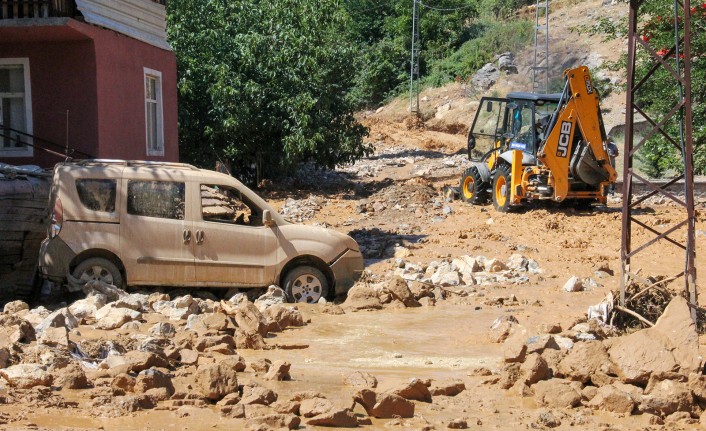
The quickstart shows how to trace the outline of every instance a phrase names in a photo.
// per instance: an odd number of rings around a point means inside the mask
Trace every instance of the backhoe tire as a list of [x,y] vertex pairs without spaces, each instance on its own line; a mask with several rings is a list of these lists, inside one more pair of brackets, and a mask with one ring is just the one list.
[[511,209],[510,194],[511,196],[511,179],[510,166],[506,164],[500,164],[497,168],[493,179],[492,196],[493,205],[496,210],[500,212],[509,212]]
[[460,186],[460,197],[464,202],[474,204],[485,204],[488,200],[488,196],[487,187],[477,169],[471,168],[465,169],[465,171],[461,179]]

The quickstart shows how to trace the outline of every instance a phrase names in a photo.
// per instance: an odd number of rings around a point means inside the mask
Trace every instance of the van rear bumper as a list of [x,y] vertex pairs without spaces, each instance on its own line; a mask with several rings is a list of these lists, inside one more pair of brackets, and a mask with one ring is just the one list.
[[364,269],[364,263],[362,254],[358,251],[351,250],[349,249],[341,256],[331,264],[331,269],[333,273],[335,281],[335,295],[338,296],[346,293],[360,277]]
[[75,258],[76,254],[60,237],[51,238],[46,238],[41,245],[39,259],[39,269],[42,276],[50,280],[58,282],[63,282],[66,278],[69,271],[70,262]]

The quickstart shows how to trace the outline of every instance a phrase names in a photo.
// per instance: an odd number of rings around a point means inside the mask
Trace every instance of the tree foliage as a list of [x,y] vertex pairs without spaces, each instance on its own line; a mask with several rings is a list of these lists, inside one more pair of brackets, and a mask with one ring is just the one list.
[[[675,23],[673,3],[653,0],[647,0],[642,7],[641,12],[646,17],[640,24],[639,30],[644,40],[652,46],[675,71],[678,65],[683,71],[683,64],[688,61],[691,65],[691,89],[693,118],[694,168],[696,174],[706,174],[706,30],[706,4],[697,3],[691,10],[692,33],[690,58],[685,58],[683,52],[678,55],[669,51],[675,44]],[[680,97],[676,81],[667,70],[661,66],[639,91],[637,102],[652,118],[659,122],[666,116],[679,101]],[[670,173],[684,171],[684,164],[681,154],[670,141],[658,133],[646,142],[638,154],[649,176],[660,177]],[[645,75],[655,62],[643,50],[639,50],[636,67],[638,80]],[[678,113],[664,123],[668,133],[679,144],[680,117]],[[675,20],[681,36],[683,34],[683,12]]]
[[358,58],[356,46],[340,36],[348,31],[349,19],[336,0],[272,0],[265,2],[254,0],[175,0],[168,3],[168,36],[177,56],[179,101],[180,143],[182,158],[203,166],[213,166],[217,158],[223,158],[232,163],[237,175],[242,178],[254,170],[261,177],[270,177],[300,162],[312,160],[319,165],[330,167],[355,160],[370,150],[361,140],[367,132],[353,117],[354,107],[349,96],[355,80],[355,68]]

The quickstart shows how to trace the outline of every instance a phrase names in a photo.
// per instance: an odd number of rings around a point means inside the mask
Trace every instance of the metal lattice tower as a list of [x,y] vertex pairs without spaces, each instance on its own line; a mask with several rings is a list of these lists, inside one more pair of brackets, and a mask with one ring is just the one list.
[[419,113],[419,76],[420,70],[419,66],[420,48],[420,38],[419,21],[420,5],[418,4],[418,0],[413,0],[412,40],[411,49],[410,74],[410,112],[415,113]]
[[[620,298],[621,306],[626,304],[625,292],[628,285],[634,281],[647,285],[653,284],[648,281],[650,262],[640,267],[647,273],[639,274],[635,260],[637,256],[656,259],[644,251],[662,239],[684,252],[684,265],[680,272],[667,280],[682,280],[690,305],[698,305],[696,292],[694,186],[691,82],[691,21],[690,0],[674,0],[674,45],[667,51],[651,46],[649,34],[639,34],[640,8],[646,0],[631,0],[629,18],[627,87],[626,106],[626,125],[624,154],[622,228],[622,245],[621,249],[622,271]],[[684,173],[676,176],[664,184],[660,184],[637,173],[634,167],[637,152],[648,140],[658,135],[675,146],[683,160]],[[667,78],[673,82],[676,102],[670,111],[663,114],[662,118],[653,119],[638,106],[640,91],[648,80],[655,79],[654,73],[661,68],[666,72]],[[674,202],[682,212],[683,217],[662,228],[648,225],[637,207],[647,199],[658,194]],[[635,113],[642,116],[649,125],[649,130],[639,142],[635,142]],[[643,76],[637,76],[636,59],[638,52],[643,52],[652,63]],[[642,184],[650,191],[647,195],[637,198],[634,194],[634,184]],[[639,237],[635,233],[648,233],[650,239],[636,247],[632,242]],[[671,185],[680,184],[683,180],[683,198],[668,190]],[[666,126],[671,121],[678,123],[678,131],[669,131]],[[697,316],[692,306],[692,319]],[[678,27],[681,22],[683,30]]]
[[537,0],[535,13],[534,60],[532,70],[532,92],[542,94],[547,93],[549,89],[549,17],[548,0]]

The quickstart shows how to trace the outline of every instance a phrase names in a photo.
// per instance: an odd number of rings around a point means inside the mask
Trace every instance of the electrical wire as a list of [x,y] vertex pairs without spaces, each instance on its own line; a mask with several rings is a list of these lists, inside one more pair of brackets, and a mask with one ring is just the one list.
[[442,8],[428,5],[424,3],[420,0],[413,0],[422,6],[428,9],[439,11],[456,11],[470,8],[474,6],[475,5],[471,4],[454,8]]

